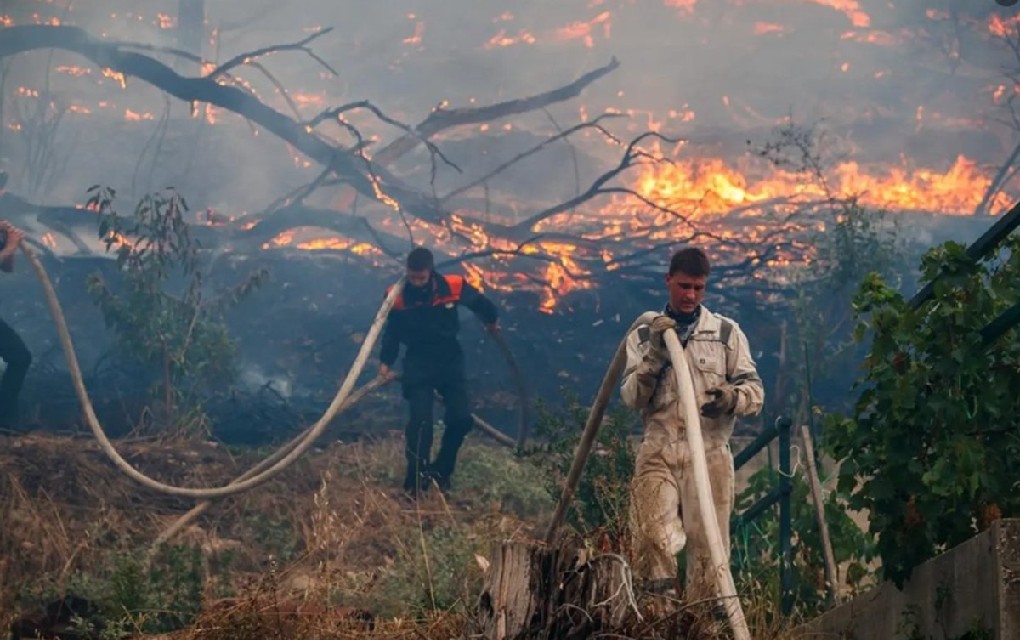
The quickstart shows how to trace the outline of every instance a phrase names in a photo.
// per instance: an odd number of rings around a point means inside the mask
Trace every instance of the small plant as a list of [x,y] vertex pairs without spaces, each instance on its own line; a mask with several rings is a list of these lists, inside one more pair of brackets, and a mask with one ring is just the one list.
[[[793,559],[795,598],[803,614],[819,612],[826,608],[826,592],[822,546],[815,508],[811,502],[808,483],[798,474],[791,478],[791,529],[794,534],[791,551]],[[769,585],[768,591],[779,601],[779,531],[778,508],[772,508],[752,523],[735,528],[732,534],[734,574],[744,581]],[[871,574],[867,565],[876,556],[873,539],[855,523],[847,512],[847,495],[834,490],[826,497],[825,512],[836,564],[844,568],[840,576],[843,585],[855,593],[868,586]],[[740,513],[765,496],[775,487],[778,480],[776,470],[767,466],[752,474],[747,487],[737,498],[735,512]]]
[[109,286],[97,272],[88,279],[88,290],[103,314],[106,324],[116,332],[119,346],[126,355],[158,369],[160,381],[154,391],[166,422],[181,425],[203,420],[195,397],[195,390],[232,377],[235,348],[230,339],[223,317],[225,311],[253,291],[265,279],[266,271],[257,271],[236,287],[212,299],[207,299],[199,262],[199,244],[192,236],[183,215],[188,211],[186,201],[171,189],[144,196],[130,217],[121,216],[113,209],[114,189],[95,186],[89,190],[88,206],[99,213],[99,232],[108,252],[114,251],[121,278],[116,288]]
[[[623,406],[616,406],[607,413],[581,477],[570,509],[567,513],[567,522],[583,534],[599,537],[615,551],[626,548],[630,485],[635,469],[635,452],[629,438],[636,424],[634,414]],[[538,440],[546,443],[531,448],[522,455],[536,458],[552,471],[547,475],[550,493],[558,497],[573,460],[589,411],[573,394],[565,393],[566,408],[554,413],[540,403],[535,431]]]

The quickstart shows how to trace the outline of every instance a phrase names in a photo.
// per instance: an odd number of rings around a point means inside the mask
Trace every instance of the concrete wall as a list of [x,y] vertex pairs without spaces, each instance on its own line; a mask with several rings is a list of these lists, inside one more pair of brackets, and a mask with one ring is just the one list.
[[932,640],[1020,640],[1020,518],[996,521],[992,527],[945,553],[917,567],[902,591],[890,583],[885,583],[850,602],[839,606],[798,629],[795,638],[855,640],[917,639]]

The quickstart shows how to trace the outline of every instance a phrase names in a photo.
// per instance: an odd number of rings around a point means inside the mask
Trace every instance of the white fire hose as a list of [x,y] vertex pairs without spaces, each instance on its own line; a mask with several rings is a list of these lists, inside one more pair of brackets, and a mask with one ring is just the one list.
[[193,488],[168,485],[142,473],[123,458],[110,441],[99,422],[84,384],[76,354],[60,304],[47,273],[34,251],[23,241],[21,247],[41,284],[56,325],[59,337],[69,368],[74,387],[89,427],[99,443],[102,450],[121,471],[147,488],[166,494],[201,499],[219,498],[243,492],[267,481],[277,475],[304,454],[322,434],[333,419],[348,404],[355,382],[359,378],[403,283],[403,276],[396,282],[380,307],[351,368],[326,411],[306,433],[299,436],[300,441],[286,444],[270,458],[272,464],[260,471],[255,470],[266,466],[263,463],[236,480],[224,486],[207,488]]
[[718,595],[725,609],[735,636],[735,640],[752,640],[749,631],[731,572],[729,559],[724,548],[714,503],[701,428],[700,416],[693,385],[693,381],[684,350],[674,328],[664,332],[664,338],[678,383],[688,446],[693,469],[701,519],[708,538],[710,557],[714,571]]
[[[180,487],[166,484],[144,474],[125,460],[112,444],[98,420],[87,391],[62,309],[46,270],[33,250],[24,242],[21,246],[43,288],[69,368],[72,381],[87,422],[102,450],[118,469],[147,488],[166,494],[207,500],[237,494],[264,483],[284,470],[308,450],[338,413],[375,387],[369,384],[352,398],[352,390],[364,367],[404,281],[403,276],[394,284],[377,313],[351,368],[326,411],[304,434],[284,445],[272,456],[227,485],[207,488]],[[680,388],[702,518],[708,534],[712,561],[717,568],[716,575],[719,595],[723,600],[737,640],[751,640],[730,571],[714,510],[700,425],[690,372],[674,329],[664,335]],[[546,538],[550,544],[575,489],[611,395],[619,379],[626,361],[626,335],[619,345],[593,405],[565,487]],[[656,314],[646,313],[634,323],[649,322]],[[173,527],[159,537],[164,540],[180,529]]]
[[[682,413],[698,497],[700,515],[707,534],[718,596],[722,601],[736,640],[752,640],[734,582],[718,525],[701,428],[701,423],[691,375],[684,351],[675,330],[671,329],[664,333],[665,342],[681,396],[680,409]],[[555,541],[556,533],[563,520],[568,505],[572,499],[610,399],[626,365],[626,338],[639,324],[649,324],[659,313],[647,311],[635,321],[624,335],[605,374],[590,411],[556,510],[545,537],[546,544],[551,546]]]
[[[314,424],[282,446],[274,453],[226,485],[212,488],[192,488],[167,485],[146,475],[133,467],[121,456],[107,436],[95,413],[87,391],[62,309],[46,270],[32,248],[23,242],[21,247],[41,284],[57,328],[59,338],[67,360],[73,385],[89,427],[99,442],[102,450],[121,471],[148,488],[167,494],[202,499],[197,505],[181,516],[157,537],[151,549],[152,554],[209,507],[209,500],[243,492],[267,481],[285,469],[307,451],[336,416],[391,380],[376,378],[354,391],[353,386],[359,377],[378,338],[386,318],[402,286],[403,278],[398,279],[378,311],[351,368],[326,411]],[[516,364],[505,342],[497,334],[494,338],[515,374],[521,410],[518,444],[522,446],[526,433],[526,397]],[[480,430],[504,445],[514,446],[515,441],[472,413],[473,419]]]

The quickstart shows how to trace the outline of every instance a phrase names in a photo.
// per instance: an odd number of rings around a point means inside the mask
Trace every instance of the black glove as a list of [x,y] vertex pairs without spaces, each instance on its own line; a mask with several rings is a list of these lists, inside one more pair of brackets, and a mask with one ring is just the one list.
[[713,388],[706,391],[706,395],[712,397],[712,400],[702,405],[701,410],[702,415],[709,418],[717,418],[725,414],[731,413],[736,409],[737,395],[735,389],[732,385],[727,384],[722,386]]

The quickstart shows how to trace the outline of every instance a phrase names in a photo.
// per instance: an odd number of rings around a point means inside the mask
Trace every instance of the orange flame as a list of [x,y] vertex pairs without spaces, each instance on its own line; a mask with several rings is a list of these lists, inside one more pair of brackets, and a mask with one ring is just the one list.
[[101,71],[105,77],[110,78],[116,80],[120,84],[122,88],[126,88],[126,79],[123,73],[115,71],[109,68],[105,68]]
[[125,119],[129,121],[154,120],[155,119],[154,115],[148,112],[135,112],[129,108],[125,108]]
[[687,14],[693,13],[697,0],[664,0],[664,6],[678,8],[684,10]]
[[754,26],[754,32],[756,35],[779,34],[786,33],[787,29],[784,25],[766,22],[756,22]]
[[843,13],[850,19],[851,23],[854,27],[863,28],[869,27],[871,20],[869,15],[860,8],[860,4],[855,0],[808,0],[811,2],[832,8]]
[[1018,30],[1018,24],[1020,24],[1020,14],[1003,19],[999,14],[992,14],[988,19],[988,29],[991,34],[1001,38],[1004,38],[1016,35]]
[[602,25],[603,35],[607,40],[610,36],[611,23],[610,21],[611,15],[609,11],[604,11],[589,21],[577,21],[555,30],[555,39],[562,41],[578,39],[583,39],[586,47],[590,48],[594,47],[593,31],[597,25]]
[[516,36],[508,36],[506,29],[500,29],[500,31],[489,40],[483,47],[488,50],[498,47],[508,47],[523,43],[529,45],[533,45],[537,40],[531,33],[523,29],[519,30]]
[[[820,186],[805,180],[802,175],[780,170],[772,171],[764,178],[752,183],[741,173],[717,159],[645,166],[635,191],[651,201],[683,211],[692,209],[705,213],[722,213],[734,207],[782,199],[811,197],[823,199],[829,196]],[[836,182],[832,185],[833,196],[859,194],[863,205],[894,210],[921,210],[957,215],[971,214],[982,200],[992,180],[980,172],[973,161],[960,154],[949,169],[943,172],[928,168],[891,167],[880,176],[864,172],[857,162],[843,162],[832,171]],[[1000,192],[993,205],[993,210],[1000,211],[1010,206],[1008,197]]]

